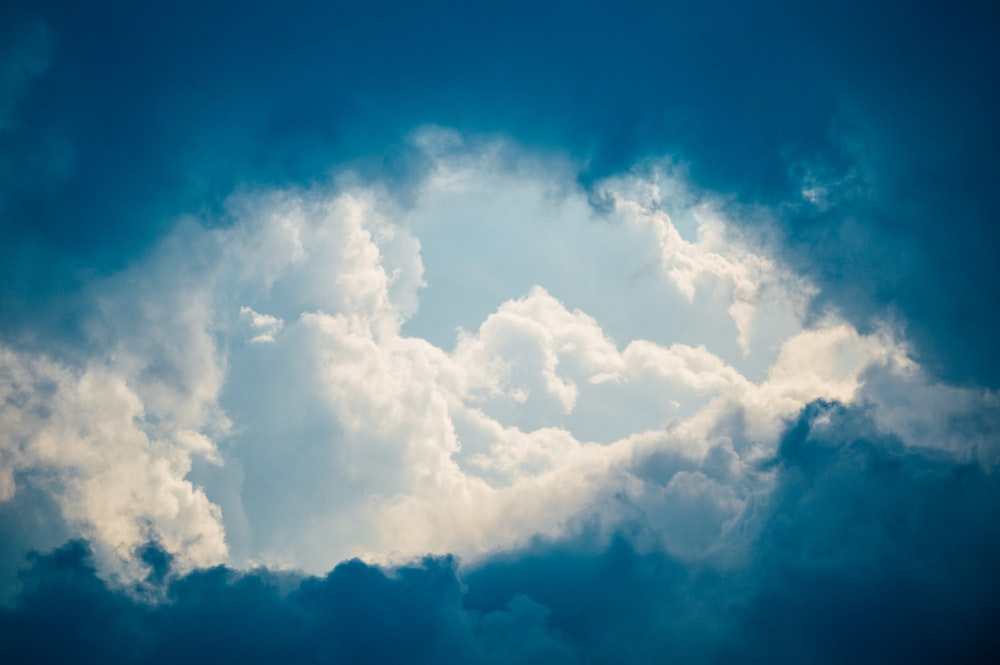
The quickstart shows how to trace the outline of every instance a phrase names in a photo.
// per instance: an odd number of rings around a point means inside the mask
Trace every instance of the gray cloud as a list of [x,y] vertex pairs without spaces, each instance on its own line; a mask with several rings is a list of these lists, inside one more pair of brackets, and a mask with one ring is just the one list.
[[448,558],[430,558],[401,568],[381,569],[356,561],[341,564],[322,578],[262,570],[242,572],[219,568],[178,575],[155,545],[141,553],[150,570],[147,582],[133,590],[113,588],[97,577],[85,544],[77,543],[32,559],[16,602],[0,611],[0,632],[13,663],[68,658],[82,662],[211,662],[239,657],[243,662],[478,662],[487,663],[564,662],[608,663],[661,661],[769,663],[908,662],[993,662],[1000,649],[993,628],[1000,609],[995,562],[1000,550],[1000,532],[992,518],[1000,500],[997,478],[978,467],[929,450],[914,450],[880,434],[866,411],[816,402],[786,431],[778,454],[768,463],[777,475],[776,489],[754,505],[744,537],[753,543],[739,563],[686,563],[642,544],[642,522],[608,538],[588,528],[557,540],[542,540],[467,568]]

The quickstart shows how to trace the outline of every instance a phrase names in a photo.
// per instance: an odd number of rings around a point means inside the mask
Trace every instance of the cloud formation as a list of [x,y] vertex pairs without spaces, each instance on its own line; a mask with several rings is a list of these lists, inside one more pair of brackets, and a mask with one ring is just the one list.
[[998,11],[992,5],[900,8],[885,2],[622,3],[382,4],[172,3],[169,7],[10,0],[0,6],[0,643],[13,661],[530,662],[996,662],[997,579],[1000,364],[989,288],[997,281],[992,200],[997,174]]
[[157,427],[149,425],[143,401],[129,388],[126,377],[105,367],[95,366],[76,372],[44,358],[25,357],[4,349],[0,358],[0,376],[4,377],[0,418],[4,432],[0,449],[0,500],[11,501],[22,482],[51,494],[60,506],[63,518],[79,533],[92,539],[120,561],[130,561],[135,547],[153,536],[181,555],[186,566],[211,564],[228,554],[218,508],[209,502],[203,490],[186,479],[193,455],[214,455],[213,444],[197,431],[177,426],[168,437],[157,438]]
[[[762,463],[776,474],[773,492],[756,498],[745,528],[731,540],[738,559],[692,562],[648,546],[645,518],[634,519],[625,530],[604,537],[591,528],[554,540],[542,540],[471,566],[459,566],[453,558],[431,558],[389,570],[351,560],[318,577],[259,569],[241,572],[222,567],[178,575],[164,551],[153,545],[141,550],[149,576],[133,590],[112,588],[98,577],[86,546],[76,542],[46,555],[34,555],[15,604],[0,610],[0,634],[13,661],[69,659],[121,663],[238,658],[246,662],[366,662],[599,663],[640,662],[661,659],[707,662],[792,663],[883,662],[900,658],[919,663],[951,658],[967,663],[992,663],[1000,649],[992,626],[997,615],[997,579],[992,570],[1000,545],[1000,535],[990,518],[998,497],[996,478],[977,465],[906,446],[880,433],[866,410],[816,402],[784,432],[775,455]],[[60,639],[48,639],[57,615]]]
[[[609,532],[641,513],[658,545],[683,561],[716,555],[746,523],[749,506],[774,483],[759,463],[775,453],[784,424],[816,399],[872,407],[881,430],[914,446],[940,448],[959,458],[994,466],[997,448],[984,429],[996,395],[938,384],[910,359],[906,344],[887,323],[865,335],[833,313],[811,318],[808,305],[816,289],[769,255],[771,240],[738,228],[728,217],[743,211],[692,187],[670,162],[655,163],[597,184],[604,208],[595,210],[564,164],[498,141],[466,150],[456,134],[430,128],[413,138],[425,153],[429,176],[400,199],[383,186],[347,174],[330,186],[249,190],[230,198],[222,227],[183,221],[155,250],[120,273],[91,283],[79,306],[87,313],[88,347],[61,358],[12,347],[4,350],[11,394],[0,414],[8,424],[2,442],[5,497],[22,484],[54,495],[69,529],[94,540],[114,574],[136,577],[136,549],[152,537],[184,568],[225,562],[299,567],[318,574],[346,557],[394,563],[429,553],[451,552],[472,560],[525,543],[538,534],[558,538],[592,519]],[[463,285],[477,303],[466,308],[461,298],[436,302],[427,325],[422,294],[434,294],[438,275],[484,275],[467,267],[514,260],[505,244],[540,243],[538,253],[526,252],[515,272],[495,271],[489,283]],[[466,226],[488,237],[501,227],[506,240],[462,247]],[[444,255],[434,245],[454,233],[460,251]],[[437,344],[409,331],[437,336],[448,321],[456,332]],[[643,337],[645,312],[656,320],[657,340]],[[918,427],[908,415],[919,404],[933,404]],[[430,244],[438,271],[424,266],[424,236]],[[621,261],[592,261],[610,244]],[[468,330],[486,297],[494,308]],[[591,304],[616,330],[614,337],[589,310]],[[964,431],[950,431],[957,418],[970,424]]]
[[[779,252],[822,291],[821,306],[834,305],[859,329],[890,306],[907,326],[917,357],[939,377],[996,388],[1000,359],[991,338],[996,321],[970,286],[996,282],[991,198],[999,136],[993,121],[1000,54],[996,47],[997,10],[989,3],[960,8],[914,7],[902,18],[893,2],[806,5],[779,0],[685,6],[628,2],[615,10],[576,3],[512,3],[475,9],[437,1],[425,10],[380,4],[346,8],[305,1],[281,13],[263,3],[163,9],[113,2],[86,8],[59,0],[4,3],[0,56],[1,227],[6,237],[0,310],[14,338],[30,337],[24,326],[77,337],[78,319],[59,305],[91,275],[113,273],[167,234],[176,216],[200,209],[214,215],[233,189],[245,183],[282,187],[321,180],[333,164],[356,161],[360,170],[380,173],[405,189],[424,166],[420,154],[399,146],[401,136],[428,121],[475,132],[502,132],[531,147],[573,155],[587,184],[621,172],[650,155],[673,154],[689,166],[696,185],[776,208],[789,241]],[[40,316],[38,302],[50,302],[57,313]]]

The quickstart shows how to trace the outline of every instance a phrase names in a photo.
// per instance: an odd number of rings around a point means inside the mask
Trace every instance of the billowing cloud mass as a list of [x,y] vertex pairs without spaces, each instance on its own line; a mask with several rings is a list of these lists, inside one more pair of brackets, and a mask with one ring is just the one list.
[[[90,288],[92,352],[74,364],[34,353],[5,349],[4,497],[12,498],[18,483],[50,484],[66,522],[127,562],[150,537],[189,567],[233,560],[324,571],[345,557],[394,562],[436,551],[473,558],[526,543],[533,535],[565,536],[582,520],[596,519],[609,531],[641,511],[656,538],[676,557],[703,556],[720,548],[744,522],[748,502],[774,482],[759,464],[775,453],[784,424],[816,399],[875,408],[883,432],[993,467],[995,447],[970,435],[927,438],[922,431],[954,418],[988,412],[995,395],[936,384],[921,372],[888,322],[865,335],[834,314],[806,317],[815,288],[769,255],[765,239],[740,232],[728,217],[744,211],[691,189],[670,162],[656,162],[595,186],[605,203],[598,213],[559,162],[552,166],[499,141],[469,150],[450,132],[427,130],[415,135],[431,167],[404,202],[383,186],[342,178],[306,189],[244,191],[229,199],[226,225],[213,229],[185,221],[147,257]],[[451,324],[452,339],[435,344],[419,336],[421,293],[434,291],[433,272],[425,274],[420,236],[441,243],[458,223],[538,246],[519,256],[501,243],[465,247],[455,261],[518,263],[486,274],[493,280],[475,295],[494,298],[494,310],[467,329],[468,311],[438,309],[434,325]],[[930,424],[918,427],[898,413],[928,410],[910,403],[934,403]],[[645,339],[630,320],[660,319],[659,340]],[[619,260],[610,266],[592,261],[613,235]],[[592,307],[616,324],[614,338],[589,311]],[[445,274],[462,274],[437,252]],[[508,200],[498,215],[496,196]]]
[[[389,571],[356,561],[342,563],[321,578],[259,570],[242,572],[222,567],[177,576],[163,551],[153,546],[140,550],[151,570],[141,589],[159,599],[155,603],[111,588],[97,576],[86,546],[77,542],[31,560],[16,609],[0,609],[0,635],[14,660],[121,662],[214,662],[223,657],[249,662],[335,662],[608,663],[676,660],[685,662],[816,663],[908,661],[933,663],[944,657],[971,663],[993,663],[1000,652],[994,626],[999,588],[993,570],[1000,547],[1000,535],[987,507],[997,493],[996,477],[979,466],[916,452],[881,434],[862,410],[816,403],[788,428],[770,465],[776,480],[772,493],[755,500],[746,524],[755,545],[736,566],[693,565],[647,543],[639,520],[605,539],[586,528],[573,538],[538,542],[462,571],[451,558],[431,558]],[[36,640],[35,636],[50,632],[58,619],[60,640]]]
[[992,9],[937,16],[917,7],[904,20],[881,5],[812,10],[769,1],[750,8],[511,6],[500,8],[296,8],[299,20],[262,5],[186,12],[13,3],[0,10],[0,423],[0,642],[13,662],[566,662],[996,662],[1000,425],[990,220],[982,192],[996,170],[989,85],[997,68]]

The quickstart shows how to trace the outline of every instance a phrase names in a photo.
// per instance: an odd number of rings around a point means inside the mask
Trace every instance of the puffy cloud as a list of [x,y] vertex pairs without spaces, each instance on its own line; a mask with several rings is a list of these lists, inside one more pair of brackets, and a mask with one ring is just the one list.
[[[990,81],[997,79],[996,9],[986,3],[962,11],[920,6],[900,25],[894,3],[850,2],[846,9],[776,0],[733,8],[715,2],[692,7],[634,5],[620,11],[560,2],[540,11],[534,3],[514,3],[502,11],[483,7],[458,30],[450,19],[469,16],[446,3],[430,13],[396,6],[391,27],[382,7],[333,8],[306,1],[287,17],[260,10],[233,25],[234,6],[197,14],[113,2],[87,12],[64,0],[4,3],[0,61],[0,103],[17,124],[0,138],[4,243],[0,308],[11,338],[43,326],[49,334],[77,335],[77,318],[64,310],[65,300],[96,274],[112,274],[167,235],[177,214],[199,210],[213,218],[234,188],[245,182],[277,187],[316,182],[332,165],[354,160],[361,172],[380,172],[400,190],[413,189],[428,161],[420,149],[397,145],[402,135],[428,120],[472,132],[500,132],[577,160],[581,180],[593,184],[651,155],[672,153],[690,166],[690,180],[703,188],[769,206],[789,239],[780,253],[822,288],[822,305],[836,305],[859,330],[888,305],[908,324],[915,352],[933,371],[992,386],[998,373],[993,316],[972,285],[996,282],[991,199],[997,141]],[[756,270],[750,261],[713,265],[740,287],[733,314],[747,330],[771,317],[747,312],[746,271]],[[473,327],[503,298],[489,300]],[[685,284],[695,264],[674,273]],[[582,308],[611,326],[595,308]]]
[[[452,559],[428,559],[417,565],[386,571],[355,561],[342,564],[322,578],[305,578],[263,570],[241,573],[220,567],[179,577],[172,574],[159,603],[151,604],[109,588],[97,576],[85,544],[72,543],[48,556],[36,556],[16,609],[0,608],[0,632],[15,663],[30,660],[101,659],[105,662],[175,662],[179,657],[197,663],[237,657],[244,662],[304,661],[433,662],[504,663],[579,662],[572,648],[547,626],[547,610],[525,597],[514,598],[504,610],[482,613],[466,612],[461,603],[461,583]],[[73,611],[65,616],[58,641],[39,639],[64,603],[72,603]],[[169,563],[155,547],[144,552],[161,574],[170,573]]]
[[[998,611],[992,561],[1000,542],[994,522],[987,517],[1000,499],[996,476],[977,465],[902,444],[881,434],[866,410],[814,403],[782,434],[780,446],[767,465],[775,474],[771,490],[754,496],[726,547],[734,556],[686,562],[642,546],[643,521],[636,521],[633,532],[608,541],[593,540],[592,535],[547,542],[501,556],[465,573],[467,607],[483,611],[501,607],[513,594],[527,594],[551,611],[551,624],[593,662],[645,661],[656,657],[712,663],[736,657],[745,662],[877,662],[902,656],[918,662],[933,662],[946,655],[971,662],[990,662],[999,648],[990,626]],[[694,474],[675,474],[677,485],[695,484]]]
[[[915,445],[928,445],[891,405],[939,399],[942,419],[954,413],[982,414],[994,396],[938,385],[920,373],[889,327],[865,334],[835,316],[807,317],[811,286],[768,256],[765,238],[734,232],[720,200],[691,189],[669,164],[654,164],[601,184],[606,206],[599,213],[564,168],[499,141],[466,153],[457,135],[437,130],[415,138],[427,150],[428,177],[402,200],[380,185],[345,177],[327,186],[238,192],[228,201],[227,225],[210,228],[187,220],[149,256],[88,288],[90,350],[59,362],[23,349],[8,351],[9,372],[44,366],[52,389],[29,388],[29,399],[8,401],[6,418],[21,425],[4,438],[5,493],[10,498],[16,477],[52,465],[62,441],[76,442],[104,462],[66,456],[60,463],[79,479],[61,502],[64,518],[125,559],[146,534],[192,565],[228,559],[240,566],[258,562],[320,571],[351,555],[392,562],[429,552],[450,551],[473,559],[526,542],[533,536],[568,534],[588,515],[608,530],[640,513],[651,526],[651,539],[683,560],[714,554],[743,527],[749,505],[774,482],[758,465],[775,451],[784,424],[813,400],[887,405],[879,425]],[[500,298],[471,328],[463,299],[433,312],[460,326],[451,347],[422,338],[421,298],[446,274],[469,277],[472,295]],[[476,286],[477,266],[510,259],[525,241],[539,243],[516,272],[497,271],[491,283]],[[441,266],[425,269],[424,240],[436,247],[449,232],[459,237],[453,254],[430,251]],[[638,321],[655,308],[665,325],[652,340]],[[69,423],[51,430],[33,412],[65,413]],[[499,236],[497,244],[461,240],[468,228]],[[658,291],[629,289],[642,267]],[[978,446],[971,431],[946,445],[954,451]],[[622,262],[591,262],[609,244]],[[611,335],[599,316],[569,302],[598,308],[617,330]],[[141,451],[114,463],[116,449]],[[601,308],[622,299],[630,309]],[[682,226],[698,238],[684,240]]]
[[284,324],[283,320],[273,316],[259,313],[248,307],[244,306],[240,308],[240,314],[249,324],[253,336],[248,339],[249,343],[266,343],[274,341],[274,336],[280,331]]
[[[221,561],[239,567],[261,562],[321,572],[348,555],[389,562],[447,549],[466,556],[468,592],[460,602],[451,565],[431,562],[395,573],[348,565],[335,583],[302,582],[365,607],[365,593],[394,599],[363,616],[374,627],[388,606],[396,642],[351,627],[348,611],[305,593],[266,618],[270,626],[298,625],[291,643],[256,630],[247,656],[308,653],[318,660],[367,655],[448,660],[651,660],[883,661],[889,658],[995,661],[993,582],[997,396],[998,363],[995,311],[983,305],[983,286],[996,282],[994,199],[997,137],[992,81],[997,80],[996,10],[913,6],[902,22],[891,3],[726,5],[601,8],[513,3],[494,8],[400,7],[308,7],[281,14],[251,7],[186,10],[11,0],[0,7],[0,524],[3,558],[77,534],[92,541],[100,575],[169,574],[140,544],[153,537],[177,562],[169,609],[188,604],[201,621],[141,607],[97,580],[79,549],[35,559],[19,609],[2,617],[18,655],[54,599],[93,609],[66,639],[44,646],[150,660],[149,644],[172,657],[201,624],[239,634],[211,617],[288,600],[289,577],[185,569]],[[502,131],[527,145],[427,128],[401,147],[399,137],[428,118],[467,131]],[[92,638],[99,623],[128,648],[111,652]],[[328,168],[356,158],[353,176],[327,181]],[[640,161],[667,152],[678,162]]]
[[19,477],[28,473],[25,481],[52,494],[60,506],[64,520],[120,560],[131,560],[135,549],[153,537],[178,554],[184,567],[210,565],[226,558],[227,552],[219,510],[186,478],[194,455],[214,455],[214,446],[196,431],[178,428],[168,437],[160,438],[151,433],[147,418],[154,418],[121,374],[97,365],[75,372],[44,358],[22,357],[6,348],[0,352],[3,399],[0,414],[4,434],[0,442],[2,499],[10,500],[18,490]]
[[[155,545],[141,550],[150,574],[138,588],[118,589],[100,579],[85,544],[77,542],[32,559],[15,602],[0,609],[0,636],[15,661],[73,658],[114,663],[204,661],[238,657],[244,662],[365,660],[370,662],[589,663],[645,662],[658,659],[716,663],[734,658],[750,663],[874,663],[901,657],[913,662],[992,662],[999,652],[993,623],[1000,609],[993,566],[1000,551],[1000,533],[992,519],[1000,493],[996,476],[980,466],[905,445],[881,434],[868,409],[816,402],[782,432],[780,446],[764,465],[775,475],[772,491],[754,496],[742,529],[725,545],[737,558],[685,560],[643,543],[655,517],[637,516],[609,535],[587,525],[569,537],[543,539],[472,564],[431,557],[390,569],[351,560],[319,577],[262,569],[241,572],[224,567],[184,573],[174,570],[168,555]],[[675,473],[666,490],[679,509],[660,518],[684,521],[706,502],[725,513],[726,493],[707,489],[704,473]],[[53,616],[60,619],[60,640],[50,640]],[[701,531],[703,525],[693,521],[673,526]]]

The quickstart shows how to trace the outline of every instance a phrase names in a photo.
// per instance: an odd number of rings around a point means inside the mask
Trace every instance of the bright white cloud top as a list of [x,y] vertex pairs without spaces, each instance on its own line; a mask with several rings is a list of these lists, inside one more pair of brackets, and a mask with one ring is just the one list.
[[815,399],[870,405],[879,425],[911,445],[946,446],[952,454],[995,465],[996,451],[946,425],[996,403],[996,395],[931,383],[907,355],[905,340],[885,324],[864,335],[834,315],[808,316],[814,288],[775,259],[774,238],[751,237],[732,215],[767,215],[688,188],[681,171],[664,161],[600,183],[589,193],[576,185],[571,165],[496,141],[469,147],[451,133],[432,129],[414,139],[430,168],[405,194],[347,176],[311,189],[247,191],[232,195],[224,225],[185,221],[148,256],[89,290],[91,344],[86,358],[0,348],[0,500],[10,500],[25,482],[53,496],[69,528],[88,537],[127,574],[135,548],[154,537],[185,566],[264,563],[321,572],[348,556],[393,562],[430,552],[454,552],[469,558],[522,543],[535,534],[557,535],[588,521],[610,528],[641,514],[655,530],[658,545],[683,558],[729,553],[748,500],[769,490],[771,475],[761,463],[775,451],[784,423]]

